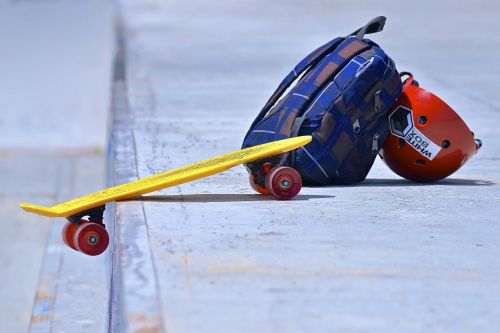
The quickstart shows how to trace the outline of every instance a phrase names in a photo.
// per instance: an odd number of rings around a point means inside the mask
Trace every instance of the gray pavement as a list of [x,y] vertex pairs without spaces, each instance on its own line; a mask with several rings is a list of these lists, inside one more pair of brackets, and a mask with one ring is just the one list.
[[23,149],[39,150],[54,149],[101,149],[106,139],[107,116],[103,112],[103,106],[107,108],[109,100],[111,55],[114,43],[112,16],[112,2],[95,0],[80,2],[65,0],[16,1],[12,0],[0,0],[0,39],[2,43],[2,51],[0,57],[0,90],[3,97],[0,101],[2,116],[0,120],[0,149],[12,151]]
[[[114,42],[111,1],[0,1],[0,37],[4,47],[0,55],[0,213],[4,221],[0,241],[0,330],[8,332],[285,332],[385,332],[389,331],[496,332],[500,331],[500,230],[498,226],[500,146],[495,142],[500,106],[496,79],[500,73],[500,64],[491,60],[500,49],[500,3],[490,0],[459,3],[450,0],[409,2],[391,1],[238,1],[117,1],[124,45],[112,84],[110,67]],[[47,205],[101,188],[105,183],[118,184],[239,148],[248,125],[284,75],[307,53],[334,36],[345,34],[378,14],[389,17],[385,31],[374,37],[398,63],[398,70],[412,70],[421,84],[437,93],[455,107],[485,144],[482,150],[461,170],[445,181],[429,185],[413,184],[398,178],[378,160],[365,183],[354,186],[304,188],[296,201],[284,202],[262,198],[250,189],[243,166],[196,182],[164,190],[138,201],[121,202],[107,207],[107,226],[112,237],[111,250],[99,257],[87,257],[64,247],[59,237],[64,220],[50,220],[23,213],[16,205],[23,200]],[[113,116],[106,180],[104,160],[107,110],[111,85]]]
[[0,56],[0,213],[2,219],[2,231],[0,235],[0,331],[16,333],[35,332],[103,332],[107,330],[109,282],[109,263],[106,256],[92,260],[62,246],[60,234],[64,221],[45,218],[25,213],[17,205],[25,201],[48,205],[101,188],[105,182],[105,155],[107,112],[109,101],[111,66],[114,41],[113,30],[112,3],[108,1],[12,1],[0,0],[0,38],[2,45]]
[[153,198],[116,204],[111,313],[111,325],[116,331],[181,332],[390,332],[497,332],[500,328],[500,230],[498,226],[500,147],[496,142],[495,123],[500,120],[496,77],[500,74],[499,65],[482,54],[496,54],[500,50],[499,3],[491,0],[462,4],[451,1],[421,1],[412,3],[395,1],[318,2],[288,1],[177,1],[168,2],[120,1],[125,43],[125,76],[115,80],[113,159],[114,183],[121,183],[239,148],[248,125],[284,75],[306,53],[335,36],[350,32],[376,15],[388,16],[386,31],[374,37],[399,64],[398,70],[412,70],[422,85],[435,91],[457,109],[484,143],[483,150],[462,169],[445,181],[428,185],[413,184],[400,179],[378,160],[365,183],[354,186],[304,188],[297,200],[286,202],[269,200],[254,193],[248,185],[246,171],[241,166],[219,175],[158,192]]

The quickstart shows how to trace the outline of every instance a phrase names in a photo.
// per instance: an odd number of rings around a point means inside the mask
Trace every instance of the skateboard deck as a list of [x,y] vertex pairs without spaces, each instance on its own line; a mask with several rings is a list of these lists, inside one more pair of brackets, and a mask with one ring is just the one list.
[[28,203],[21,203],[20,206],[25,211],[48,217],[68,217],[103,205],[109,202],[128,199],[144,194],[195,180],[219,173],[229,169],[237,165],[247,163],[267,157],[289,151],[303,146],[311,141],[311,136],[301,136],[293,138],[276,141],[239,150],[228,153],[182,167],[167,171],[96,192],[49,207],[41,206]]

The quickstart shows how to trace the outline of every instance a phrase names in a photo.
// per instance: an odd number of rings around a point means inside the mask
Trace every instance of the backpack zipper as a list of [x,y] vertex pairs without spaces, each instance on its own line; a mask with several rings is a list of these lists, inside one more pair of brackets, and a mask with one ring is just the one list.
[[354,123],[352,125],[353,131],[356,135],[357,134],[359,133],[361,128],[360,127],[359,119],[356,119]]

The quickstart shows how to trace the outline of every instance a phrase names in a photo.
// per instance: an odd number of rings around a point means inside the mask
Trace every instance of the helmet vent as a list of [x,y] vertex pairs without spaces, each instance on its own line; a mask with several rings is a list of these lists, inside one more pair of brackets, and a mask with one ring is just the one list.
[[418,165],[423,165],[425,164],[425,160],[421,159],[418,159],[414,162]]
[[423,115],[420,115],[418,118],[418,123],[421,125],[425,125],[427,122],[427,117]]
[[445,148],[449,148],[451,144],[449,140],[444,140],[442,143],[442,147]]

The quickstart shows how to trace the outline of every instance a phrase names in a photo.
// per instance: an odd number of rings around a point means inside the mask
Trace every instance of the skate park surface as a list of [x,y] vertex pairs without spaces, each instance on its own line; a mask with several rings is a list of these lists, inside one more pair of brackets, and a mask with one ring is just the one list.
[[[17,303],[16,313],[25,313],[9,331],[16,332],[142,332],[296,332],[476,331],[497,332],[499,328],[500,229],[498,225],[500,146],[495,140],[500,104],[496,82],[500,66],[493,58],[500,48],[500,5],[493,1],[480,1],[464,5],[449,1],[422,1],[417,3],[316,1],[312,4],[297,1],[253,2],[145,1],[115,2],[117,26],[116,58],[109,48],[105,56],[116,64],[99,68],[110,90],[109,145],[107,156],[103,156],[107,115],[105,107],[90,117],[86,108],[74,113],[102,122],[93,126],[102,139],[86,143],[78,139],[55,138],[47,155],[33,154],[31,148],[2,149],[2,202],[10,227],[24,228],[25,238],[16,240],[17,229],[3,238],[2,269],[12,273],[5,289],[1,305],[8,312],[16,296],[16,281],[26,283],[22,303]],[[64,221],[26,216],[14,205],[29,196],[45,203],[61,201],[102,188],[104,183],[118,184],[237,149],[250,123],[284,75],[307,53],[333,37],[347,34],[378,14],[388,18],[384,31],[371,37],[395,60],[399,71],[412,71],[422,86],[433,91],[454,107],[484,144],[481,152],[450,178],[433,184],[415,184],[397,177],[378,159],[365,182],[352,186],[304,187],[296,201],[277,201],[259,196],[249,187],[247,171],[241,166],[215,176],[162,191],[140,201],[121,202],[107,208],[107,225],[113,238],[112,247],[103,257],[90,258],[65,248],[58,237]],[[28,177],[20,165],[36,165],[40,173]],[[53,190],[52,184],[74,184],[68,189]],[[25,262],[14,269],[12,265],[22,258]],[[69,147],[57,148],[57,144],[64,141]],[[36,143],[36,130],[29,139]],[[25,192],[17,191],[20,181]],[[104,21],[100,29],[110,29]]]

